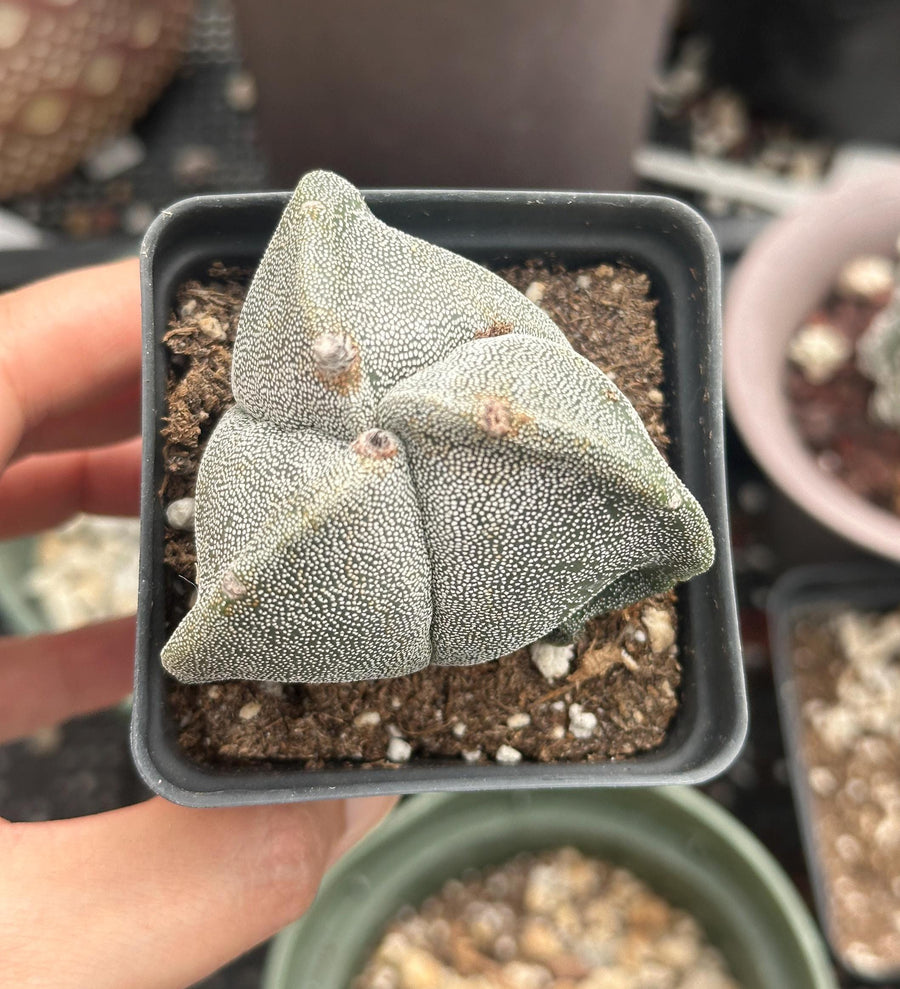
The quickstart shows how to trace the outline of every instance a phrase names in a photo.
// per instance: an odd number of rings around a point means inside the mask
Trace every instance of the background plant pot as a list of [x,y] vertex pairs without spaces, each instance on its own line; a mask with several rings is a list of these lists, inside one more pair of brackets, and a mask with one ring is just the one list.
[[459,760],[411,762],[395,769],[339,768],[309,771],[294,767],[209,768],[192,763],[177,745],[177,728],[166,706],[166,679],[158,658],[165,636],[162,508],[157,495],[162,478],[159,431],[165,408],[166,353],[161,341],[178,284],[204,273],[212,260],[255,266],[287,201],[287,194],[200,198],[183,202],[164,212],[148,233],[142,249],[144,344],[144,466],[142,498],[142,547],[132,743],[136,765],[149,786],[169,799],[193,805],[277,802],[376,793],[600,785],[615,786],[702,781],[723,772],[738,754],[746,732],[746,700],[737,627],[725,491],[719,334],[719,262],[715,241],[699,216],[683,204],[657,197],[564,193],[399,191],[370,193],[367,198],[376,215],[392,225],[495,267],[549,255],[570,266],[625,260],[650,274],[668,386],[668,418],[673,466],[704,507],[714,532],[717,560],[711,570],[679,590],[679,640],[684,668],[680,710],[662,747],[630,759],[596,764],[466,765]]
[[661,790],[537,792],[426,796],[409,800],[331,871],[306,918],[281,933],[271,948],[262,989],[287,989],[314,984],[318,989],[348,989],[393,915],[402,905],[418,904],[464,870],[502,863],[518,853],[568,845],[631,870],[664,898],[695,916],[728,961],[743,989],[834,989],[836,983],[821,940],[801,900],[771,855],[746,829],[711,800],[687,788]]
[[534,0],[381,0],[377,5],[338,0],[325,4],[286,4],[277,0],[239,0],[235,5],[243,50],[259,87],[259,131],[276,182],[289,183],[307,169],[324,166],[352,175],[356,184],[379,184],[631,189],[634,183],[631,155],[643,137],[649,110],[649,91],[673,2],[669,0],[571,0],[549,4]]
[[[826,877],[817,834],[815,806],[808,775],[808,767],[803,755],[801,705],[795,681],[792,657],[792,631],[797,619],[811,608],[825,606],[877,612],[900,606],[900,570],[886,564],[872,562],[797,568],[785,574],[772,589],[767,602],[771,651],[775,676],[780,722],[785,745],[792,791],[809,875],[811,880],[818,916],[833,952],[847,970],[863,979],[873,979],[873,973],[860,971],[839,948],[832,912],[832,891]],[[891,973],[878,973],[878,980],[900,978],[900,969]]]
[[869,177],[843,183],[809,201],[791,216],[774,222],[757,238],[736,269],[727,293],[724,331],[725,381],[729,410],[750,452],[775,483],[813,517],[843,537],[871,551],[900,561],[900,518],[869,503],[822,470],[795,430],[784,388],[785,354],[790,337],[828,292],[843,263],[860,254],[882,253],[891,256],[900,226],[900,168],[881,167]]

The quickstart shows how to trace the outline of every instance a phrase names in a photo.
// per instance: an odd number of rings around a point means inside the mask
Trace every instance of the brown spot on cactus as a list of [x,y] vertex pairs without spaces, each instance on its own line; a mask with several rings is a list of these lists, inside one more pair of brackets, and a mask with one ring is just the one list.
[[301,204],[300,211],[303,216],[310,219],[318,219],[323,215],[325,208],[323,203],[317,200],[307,200]]
[[530,417],[514,410],[508,398],[501,396],[482,396],[479,400],[476,422],[482,431],[491,437],[498,438],[509,436],[515,436],[521,426],[530,421]]
[[[429,665],[471,665],[495,659],[551,634],[559,640],[577,634],[587,618],[661,592],[707,568],[713,559],[712,537],[702,509],[658,453],[635,410],[604,373],[576,353],[547,315],[506,282],[472,262],[388,227],[372,215],[356,188],[329,172],[312,172],[301,181],[257,270],[239,319],[232,370],[235,405],[220,420],[207,445],[196,481],[197,601],[162,651],[165,667],[184,682],[234,678],[328,683],[406,675]],[[220,574],[252,574],[252,589],[223,615]],[[322,386],[323,364],[340,374],[352,351],[359,385],[346,393]],[[505,332],[483,334],[486,311]],[[317,223],[306,221],[309,202],[323,205]],[[335,339],[335,325],[350,339]]]
[[488,339],[506,335],[512,332],[514,328],[511,323],[504,321],[495,321],[485,328],[477,330],[475,334],[475,339]]
[[362,457],[374,460],[382,460],[394,458],[398,452],[398,445],[396,439],[389,433],[380,429],[371,429],[360,435],[354,442],[351,447],[355,453]]

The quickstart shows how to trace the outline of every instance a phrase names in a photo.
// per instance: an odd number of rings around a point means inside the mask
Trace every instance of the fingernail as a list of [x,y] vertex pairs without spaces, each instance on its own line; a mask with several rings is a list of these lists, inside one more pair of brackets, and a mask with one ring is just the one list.
[[345,815],[344,832],[334,847],[330,859],[331,864],[335,861],[355,844],[388,814],[397,801],[397,797],[370,797],[349,799],[345,801]]

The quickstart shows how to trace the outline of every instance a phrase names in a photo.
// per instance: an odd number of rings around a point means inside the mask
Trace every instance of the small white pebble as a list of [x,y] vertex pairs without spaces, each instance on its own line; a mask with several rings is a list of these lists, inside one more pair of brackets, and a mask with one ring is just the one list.
[[463,737],[467,731],[467,724],[460,722],[455,723],[451,729],[453,736],[459,739]]
[[213,700],[217,700],[221,698],[221,688],[217,685],[213,685],[208,687],[206,692],[208,697]]
[[257,717],[261,709],[260,703],[255,701],[251,701],[242,706],[239,712],[239,717],[243,720],[247,721],[252,720]]
[[863,255],[852,259],[843,266],[838,275],[835,285],[837,293],[842,296],[862,298],[873,303],[890,294],[894,281],[894,267],[891,259],[878,255]]
[[840,367],[848,361],[852,353],[851,345],[844,335],[829,324],[821,322],[813,322],[802,327],[792,338],[788,346],[788,358],[799,367],[805,379],[812,384],[823,384],[832,379]]
[[651,388],[646,392],[648,400],[654,404],[661,405],[664,401],[664,394],[659,388]]
[[819,795],[823,797],[828,797],[834,794],[837,788],[837,781],[833,773],[825,767],[817,766],[810,768],[808,772],[808,778],[811,788]]
[[515,765],[522,761],[522,755],[520,751],[513,747],[504,744],[499,747],[495,755],[496,762],[507,765]]
[[397,726],[393,724],[388,724],[386,727],[387,732],[391,738],[402,738],[403,734]]
[[555,680],[568,675],[575,650],[573,645],[556,645],[543,641],[539,641],[532,644],[530,648],[530,656],[533,663],[545,679],[549,681]]
[[565,735],[565,728],[561,725],[554,725],[550,731],[550,735],[551,739],[557,740],[561,740]]
[[579,289],[589,289],[592,283],[591,275],[584,273],[577,275],[576,284]]
[[171,502],[167,507],[165,512],[167,524],[174,529],[184,531],[192,531],[194,527],[195,513],[195,499],[191,497],[184,497]]
[[367,727],[376,726],[381,723],[381,714],[377,711],[364,711],[353,720],[356,727]]
[[540,304],[546,289],[546,284],[537,280],[530,283],[527,287],[524,293],[526,297],[532,302],[536,304]]
[[463,759],[468,763],[476,763],[482,758],[482,750],[479,748],[471,750],[463,750],[462,755]]
[[623,665],[632,672],[636,672],[640,669],[640,665],[637,662],[625,648],[621,648],[620,651],[620,658]]
[[529,714],[522,712],[518,712],[511,715],[507,718],[507,726],[511,729],[515,730],[524,728],[531,724],[531,717]]
[[597,716],[589,711],[584,710],[583,706],[577,703],[574,703],[569,706],[569,729],[573,736],[580,739],[586,739],[593,735],[598,722]]
[[551,710],[558,711],[563,711],[566,706],[565,702],[562,700],[558,700],[551,703],[550,706]]
[[854,836],[847,834],[841,834],[835,840],[834,846],[838,855],[844,862],[851,863],[858,862],[862,855],[862,848],[859,842]]
[[388,760],[398,763],[407,762],[410,758],[412,754],[412,747],[406,740],[399,737],[392,737],[387,748],[387,756]]

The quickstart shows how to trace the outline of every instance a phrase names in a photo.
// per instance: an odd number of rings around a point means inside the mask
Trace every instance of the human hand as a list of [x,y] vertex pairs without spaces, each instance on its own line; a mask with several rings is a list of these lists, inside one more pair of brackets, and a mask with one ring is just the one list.
[[[0,820],[0,987],[24,985],[100,989],[179,989],[203,977],[296,918],[309,906],[324,870],[385,814],[393,801],[379,798],[261,807],[198,810],[182,808],[157,797],[135,806],[76,820],[22,824]],[[139,414],[141,340],[138,267],[130,260],[61,275],[0,297],[0,469],[11,463],[0,479],[0,539],[18,536],[58,523],[76,511],[137,514],[140,461]],[[128,618],[56,635],[0,639],[0,742],[16,738],[60,720],[118,702],[131,688],[134,621]]]

